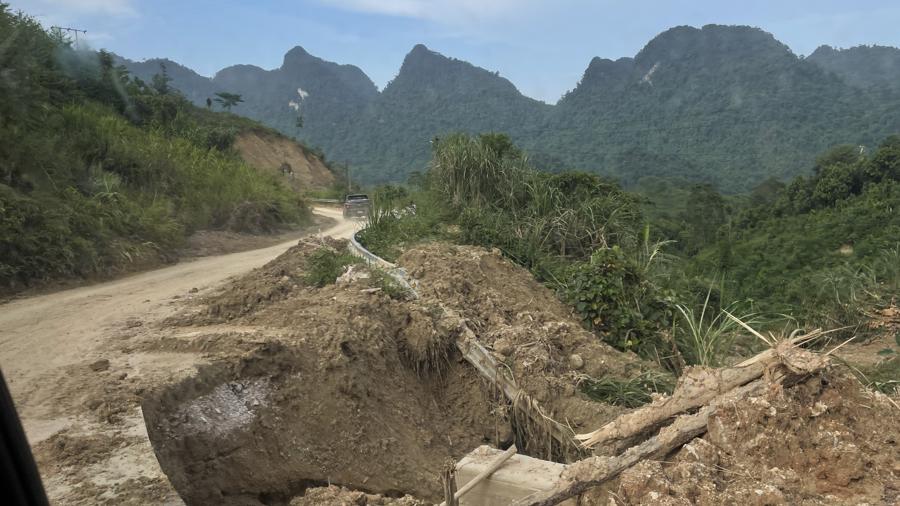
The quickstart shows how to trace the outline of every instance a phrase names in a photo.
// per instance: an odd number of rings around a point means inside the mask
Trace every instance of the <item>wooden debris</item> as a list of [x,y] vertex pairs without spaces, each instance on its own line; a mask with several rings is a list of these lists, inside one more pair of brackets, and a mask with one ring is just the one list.
[[[814,332],[783,341],[775,346],[732,368],[712,369],[695,367],[687,369],[679,380],[675,390],[671,396],[661,398],[641,408],[621,416],[593,432],[574,436],[585,448],[592,448],[613,441],[626,439],[640,434],[681,413],[704,406],[717,396],[761,377],[766,369],[777,363],[787,363],[791,361],[800,361],[797,345],[821,335],[821,331]],[[804,364],[798,364],[798,370],[804,368]]]
[[[778,343],[774,347],[732,368],[717,370],[695,368],[687,372],[670,397],[656,401],[645,407],[621,416],[600,429],[589,434],[577,436],[587,447],[627,437],[633,437],[672,418],[677,416],[671,424],[660,429],[656,435],[614,457],[591,457],[572,464],[564,472],[558,484],[552,489],[534,494],[514,504],[518,506],[550,506],[576,496],[611,479],[643,459],[663,457],[706,432],[710,416],[724,403],[762,394],[773,385],[781,385],[794,382],[826,367],[828,363],[827,355],[814,353],[799,347],[800,343],[806,342],[822,334],[819,330]],[[683,414],[698,408],[695,414]]]
[[458,501],[455,474],[455,464],[451,460],[443,469],[441,475],[443,490],[445,500],[441,504],[441,506],[458,506],[459,502]]

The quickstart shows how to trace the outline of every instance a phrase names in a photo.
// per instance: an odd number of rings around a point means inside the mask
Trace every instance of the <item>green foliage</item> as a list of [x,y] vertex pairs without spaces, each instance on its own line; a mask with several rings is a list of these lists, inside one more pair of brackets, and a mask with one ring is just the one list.
[[227,92],[217,92],[214,101],[222,106],[226,110],[230,111],[232,107],[244,101],[240,94],[231,93]]
[[629,379],[623,379],[607,376],[597,379],[586,377],[580,378],[579,385],[582,392],[594,401],[630,408],[637,408],[652,401],[652,393],[671,394],[675,386],[673,378],[668,374],[652,371],[648,371]]
[[900,174],[897,170],[900,159],[900,144],[892,135],[870,157],[856,146],[840,146],[818,157],[812,177],[798,177],[772,197],[762,200],[749,199],[727,211],[728,219],[716,241],[701,248],[688,264],[688,273],[694,275],[721,270],[727,272],[729,291],[742,299],[752,299],[760,310],[790,313],[812,324],[833,327],[848,327],[846,335],[862,328],[867,308],[885,303],[897,292],[900,261],[897,239],[900,235]]
[[342,275],[348,266],[362,263],[360,258],[348,252],[337,253],[333,249],[322,247],[311,253],[307,262],[306,273],[304,280],[306,284],[320,288],[330,284],[334,284],[337,278]]
[[732,354],[734,341],[742,327],[733,317],[754,328],[759,321],[756,313],[745,310],[746,302],[734,302],[718,307],[710,303],[713,290],[711,286],[702,305],[695,309],[692,305],[675,304],[680,317],[673,324],[676,344],[682,356],[689,365],[696,365],[714,367],[725,365],[725,360]]
[[381,289],[387,295],[391,298],[397,300],[407,300],[410,295],[408,289],[399,282],[392,276],[384,270],[370,266],[371,284]]
[[195,109],[174,91],[163,88],[165,72],[154,88],[128,76],[108,52],[74,51],[60,35],[48,33],[28,17],[10,14],[6,6],[0,5],[0,39],[8,42],[1,56],[5,70],[0,86],[0,192],[0,287],[18,289],[34,281],[111,272],[174,259],[186,233],[202,228],[225,228],[255,232],[271,231],[283,223],[305,220],[308,212],[299,198],[270,178],[248,166],[229,150],[229,133],[255,123]]
[[563,293],[564,297],[581,317],[588,328],[599,331],[606,342],[620,349],[649,351],[650,345],[657,341],[660,330],[666,327],[671,319],[671,312],[665,301],[660,298],[659,290],[643,277],[637,265],[628,259],[619,247],[595,250],[588,261],[575,264],[566,275]]
[[856,371],[861,380],[868,387],[886,394],[893,395],[900,393],[900,357],[894,355],[884,359],[878,363],[870,367],[866,367]]
[[447,231],[447,223],[450,219],[442,200],[432,192],[420,190],[409,190],[402,187],[383,187],[370,194],[372,202],[369,221],[364,229],[357,234],[358,238],[370,251],[391,262],[396,261],[403,248],[418,242],[440,238],[450,238],[451,234]]

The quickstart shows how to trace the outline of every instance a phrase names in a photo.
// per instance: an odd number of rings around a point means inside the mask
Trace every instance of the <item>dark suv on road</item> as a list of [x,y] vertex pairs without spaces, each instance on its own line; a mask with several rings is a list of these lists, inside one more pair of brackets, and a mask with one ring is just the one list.
[[343,206],[343,214],[344,218],[363,218],[368,216],[368,213],[370,204],[369,197],[365,194],[351,194],[346,196]]

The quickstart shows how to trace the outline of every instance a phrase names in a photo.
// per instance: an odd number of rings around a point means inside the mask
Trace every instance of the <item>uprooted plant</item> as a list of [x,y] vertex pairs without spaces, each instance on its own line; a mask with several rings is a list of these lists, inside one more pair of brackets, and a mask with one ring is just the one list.
[[816,353],[801,347],[827,334],[819,329],[800,335],[795,334],[779,341],[772,335],[764,336],[726,312],[726,316],[771,347],[734,367],[719,369],[697,367],[687,369],[671,396],[661,397],[646,406],[625,414],[591,433],[576,435],[583,447],[594,448],[637,437],[655,427],[664,425],[657,434],[613,457],[594,456],[575,463],[566,469],[557,485],[549,490],[534,494],[516,503],[519,506],[547,506],[554,505],[604,483],[643,459],[660,458],[705,432],[711,415],[725,402],[762,394],[768,388],[775,384],[786,386],[798,382],[823,369],[829,364],[829,357],[837,348],[825,353]]

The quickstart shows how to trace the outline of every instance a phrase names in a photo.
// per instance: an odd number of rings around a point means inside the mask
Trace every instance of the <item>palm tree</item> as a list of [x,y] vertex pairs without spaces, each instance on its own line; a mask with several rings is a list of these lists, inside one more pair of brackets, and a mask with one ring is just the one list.
[[225,92],[217,92],[215,101],[221,105],[225,109],[229,111],[234,106],[243,101],[241,95]]

